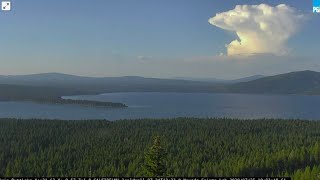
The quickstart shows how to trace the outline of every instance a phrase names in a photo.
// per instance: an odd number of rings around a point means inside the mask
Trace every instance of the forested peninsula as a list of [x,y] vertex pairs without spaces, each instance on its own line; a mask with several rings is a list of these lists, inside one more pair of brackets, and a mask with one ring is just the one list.
[[27,101],[39,103],[50,104],[73,104],[85,106],[96,107],[119,108],[127,107],[125,104],[116,102],[88,101],[90,100],[76,100],[66,99],[60,98],[63,96],[69,96],[83,94],[90,94],[89,92],[83,91],[67,88],[61,88],[45,87],[35,86],[13,85],[4,85],[0,84],[0,101]]
[[80,100],[66,99],[58,98],[54,98],[52,99],[36,99],[30,100],[30,101],[38,103],[53,104],[69,104],[86,106],[91,107],[98,107],[115,108],[122,108],[127,107],[126,105],[122,103],[108,102],[97,101],[85,100]]

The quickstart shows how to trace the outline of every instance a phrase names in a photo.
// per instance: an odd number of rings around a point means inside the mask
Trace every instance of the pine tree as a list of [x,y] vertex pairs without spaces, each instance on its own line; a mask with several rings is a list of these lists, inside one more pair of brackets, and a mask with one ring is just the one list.
[[165,159],[166,153],[161,142],[160,136],[159,135],[155,136],[152,146],[146,154],[145,157],[145,164],[144,166],[145,172],[147,176],[156,177],[166,176],[166,168]]
[[12,176],[12,171],[11,162],[9,162],[6,168],[5,173],[6,178],[7,177]]

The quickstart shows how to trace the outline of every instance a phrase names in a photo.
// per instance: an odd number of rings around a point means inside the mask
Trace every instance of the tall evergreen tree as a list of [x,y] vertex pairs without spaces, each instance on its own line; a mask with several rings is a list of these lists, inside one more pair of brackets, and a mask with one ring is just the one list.
[[145,172],[147,176],[155,177],[159,177],[167,175],[166,174],[166,164],[165,159],[166,153],[161,142],[161,139],[159,135],[158,135],[156,136],[155,137],[153,143],[149,150],[145,155]]

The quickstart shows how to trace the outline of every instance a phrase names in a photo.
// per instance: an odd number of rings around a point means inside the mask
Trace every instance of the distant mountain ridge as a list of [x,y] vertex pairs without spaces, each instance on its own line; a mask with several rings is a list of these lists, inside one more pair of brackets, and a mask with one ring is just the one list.
[[51,73],[45,73],[22,75],[0,75],[0,84],[4,84],[27,85],[48,85],[50,86],[56,83],[62,84],[65,83],[87,83],[91,84],[100,83],[104,81],[108,83],[132,81],[133,80],[137,82],[163,82],[167,81],[185,83],[196,83],[200,84],[207,83],[214,84],[212,83],[219,84],[229,84],[243,82],[247,82],[253,80],[260,79],[266,76],[260,75],[256,75],[237,79],[231,80],[226,80],[214,78],[198,78],[178,77],[170,79],[171,78],[151,78],[139,76],[131,76],[109,77],[91,77],[75,75],[60,73],[53,72]]
[[[138,76],[130,76],[110,77],[91,77],[74,75],[59,73],[39,73],[39,74],[19,75],[0,75],[0,83],[16,83],[13,81],[26,81],[31,80],[35,82],[36,81],[47,80],[45,81],[57,80],[66,81],[70,80],[74,81],[79,80],[83,81],[88,80],[138,80],[170,80],[174,81],[175,79],[154,78],[149,78]],[[189,81],[187,80],[178,80],[181,81]],[[6,82],[10,80],[12,82]]]
[[147,78],[136,76],[112,77],[87,77],[56,73],[47,73],[27,75],[5,76],[0,76],[0,84],[13,85],[27,87],[25,86],[52,88],[55,88],[55,92],[59,89],[63,89],[69,93],[92,94],[115,92],[195,92],[218,93],[239,93],[274,94],[320,94],[320,72],[306,70],[304,71],[293,72],[271,76],[264,77],[266,76],[259,75],[242,78],[226,83],[219,83],[203,81],[198,81],[169,79]]
[[260,79],[265,77],[267,76],[261,75],[252,75],[254,76],[250,76],[242,78],[231,80],[226,81],[229,83],[234,83],[247,82]]
[[86,94],[91,93],[120,92],[130,92],[128,91],[139,92],[165,91],[174,92],[209,92],[213,88],[214,84],[207,82],[202,82],[183,80],[168,79],[152,78],[148,78],[136,76],[110,77],[88,77],[72,75],[57,73],[41,73],[43,74],[20,75],[0,76],[0,84],[14,85],[37,86],[45,87],[64,88],[68,88],[75,89],[81,91]]
[[176,77],[172,79],[185,80],[197,81],[206,82],[210,82],[222,84],[229,84],[242,82],[246,82],[258,79],[265,77],[264,75],[252,75],[254,76],[250,76],[242,78],[229,80],[214,78],[208,78],[210,77],[204,78],[200,78],[184,77]]

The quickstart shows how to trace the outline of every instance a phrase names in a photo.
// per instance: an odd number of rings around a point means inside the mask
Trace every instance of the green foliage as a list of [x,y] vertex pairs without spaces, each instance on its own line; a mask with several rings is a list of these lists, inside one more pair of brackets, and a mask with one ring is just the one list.
[[4,119],[0,120],[0,176],[112,176],[144,176],[145,150],[150,148],[153,141],[152,137],[155,133],[161,135],[161,141],[166,143],[162,146],[166,151],[165,163],[167,175],[178,176],[255,176],[288,175],[296,179],[316,179],[320,173],[320,121],[284,120],[248,120],[178,118],[180,119],[167,119],[157,120],[147,119],[143,120],[97,121],[24,120]]
[[146,176],[153,177],[162,177],[166,175],[166,164],[165,159],[166,153],[161,142],[160,136],[158,135],[156,136],[155,137],[153,143],[148,152],[146,153],[145,158],[145,170]]

